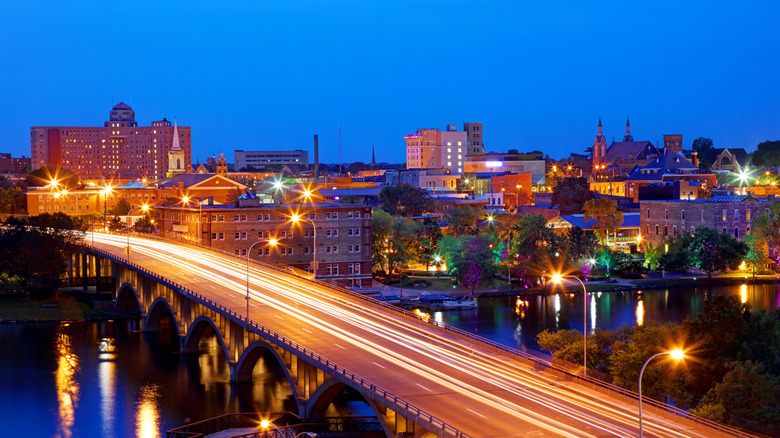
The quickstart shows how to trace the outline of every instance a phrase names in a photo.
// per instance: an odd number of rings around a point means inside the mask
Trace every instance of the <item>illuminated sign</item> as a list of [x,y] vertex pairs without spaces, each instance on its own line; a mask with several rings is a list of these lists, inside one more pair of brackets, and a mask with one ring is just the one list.
[[485,163],[485,167],[488,168],[493,168],[502,167],[503,165],[504,164],[500,161],[486,161]]

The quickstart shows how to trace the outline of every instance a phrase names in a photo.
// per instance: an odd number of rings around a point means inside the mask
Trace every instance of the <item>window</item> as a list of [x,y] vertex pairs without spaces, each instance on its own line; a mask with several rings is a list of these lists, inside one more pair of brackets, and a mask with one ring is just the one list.
[[353,217],[353,213],[351,211],[347,213],[347,218],[350,219]]
[[334,253],[338,253],[338,246],[336,245],[334,245],[332,251]]
[[348,229],[348,236],[353,236],[353,229],[349,228],[351,229]]
[[331,253],[331,246],[327,246],[326,249],[326,253],[329,254]]
[[338,229],[333,229],[332,237],[338,237]]
[[333,267],[332,275],[336,276],[339,275],[338,272],[338,265],[336,264],[334,264]]
[[304,247],[304,254],[309,254],[309,247]]
[[265,214],[264,216],[264,220],[266,221],[270,221],[270,214]]
[[332,237],[332,231],[331,229],[327,229],[326,232],[326,237]]
[[681,220],[684,221],[685,219],[685,211],[683,210],[681,210]]
[[723,209],[725,210],[722,210],[722,220],[724,223],[727,219],[727,210]]
[[312,219],[316,219],[316,214],[315,212],[311,212],[310,214],[309,212],[309,218]]
[[280,240],[281,239],[285,239],[287,238],[286,233],[286,231],[284,230],[282,230],[279,235]]
[[241,216],[241,220],[242,222],[246,222],[247,220],[247,216],[246,214],[242,214]]
[[734,211],[734,221],[739,220],[739,211],[740,210],[736,209]]
[[680,232],[681,237],[685,235],[685,226],[683,226],[685,225],[681,226],[681,234]]
[[355,230],[355,234],[353,235],[357,236],[360,236],[360,228],[356,228]]
[[667,220],[668,220],[668,210],[665,210],[664,219]]
[[217,233],[211,233],[211,238],[212,240],[216,240],[217,238]]
[[280,250],[280,254],[282,255],[286,255],[286,247],[281,247]]
[[675,226],[677,225],[673,226],[673,237],[677,237],[677,226]]
[[310,230],[306,229],[308,230],[304,230],[304,236],[305,238],[309,238],[311,237],[310,234]]
[[332,265],[326,265],[326,275],[328,276],[332,275]]
[[293,255],[293,248],[291,247],[287,249],[287,254],[289,255]]
[[357,253],[361,252],[360,251],[360,245],[358,244],[359,245],[355,245],[354,250]]
[[234,222],[238,222],[240,220],[240,216],[237,214],[235,214],[234,217]]
[[262,214],[258,214],[257,217],[257,221],[263,221],[263,216]]
[[219,215],[218,218],[218,222],[224,222],[224,215]]
[[348,264],[347,267],[348,268],[347,273],[348,275],[352,275],[353,273],[353,268],[354,270],[353,264]]
[[736,227],[734,229],[734,236],[735,238],[739,238],[739,229],[740,228]]
[[217,216],[215,215],[211,215],[211,222],[216,222],[217,220]]
[[662,235],[667,236],[668,236],[668,226],[665,225],[664,228],[664,234]]
[[647,209],[646,212],[646,219],[650,219],[650,209]]
[[242,249],[241,251],[241,255],[244,256],[248,255],[247,254],[247,250],[246,249]]
[[331,214],[332,213],[328,212],[326,214],[326,220],[330,220],[331,218]]
[[234,234],[234,238],[235,240],[239,240],[240,238],[240,234],[239,232],[235,232]]
[[245,232],[241,232],[241,240],[247,240],[247,233]]
[[727,233],[727,229],[728,228],[724,227],[722,232],[725,233]]
[[237,250],[234,250],[235,255],[238,256],[240,253],[239,249],[235,249]]
[[746,210],[745,219],[746,221],[750,221],[751,219],[751,210],[749,209]]
[[705,213],[703,209],[701,212],[701,221],[704,222],[705,220]]
[[646,231],[645,235],[649,236],[650,234],[650,226],[648,225],[646,225]]
[[270,255],[270,248],[265,248],[264,250],[264,254],[267,256]]
[[751,230],[750,226],[747,226],[746,229],[746,235],[749,235]]
[[225,233],[221,232],[219,234],[219,240],[224,240],[224,234]]

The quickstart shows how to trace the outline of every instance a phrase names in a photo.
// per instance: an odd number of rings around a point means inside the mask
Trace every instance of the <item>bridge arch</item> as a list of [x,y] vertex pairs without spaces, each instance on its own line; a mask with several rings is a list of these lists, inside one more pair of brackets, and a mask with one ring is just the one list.
[[210,327],[217,336],[225,358],[229,363],[230,359],[229,352],[222,335],[217,327],[211,318],[201,315],[192,322],[187,330],[183,345],[184,353],[195,353],[199,352],[199,343],[205,331]]
[[134,287],[129,283],[125,282],[118,289],[114,306],[116,310],[129,312],[136,311],[141,314],[143,310],[138,295]]
[[161,319],[166,315],[170,315],[174,327],[178,336],[181,337],[181,331],[173,309],[168,301],[162,297],[157,297],[152,303],[144,319],[144,327],[145,331],[159,331],[159,324]]
[[281,370],[288,382],[294,398],[300,407],[298,388],[285,362],[276,349],[270,344],[262,340],[258,340],[247,346],[244,350],[235,366],[231,370],[232,375],[231,382],[248,382],[252,380],[252,373],[254,368],[258,361],[265,352],[269,352],[275,359],[277,365],[277,369]]
[[[344,383],[330,378],[316,389],[307,402],[305,408],[298,414],[304,417],[324,417],[328,408],[333,402],[336,396],[342,391],[349,387]],[[389,418],[387,409],[371,399],[367,397],[359,390],[353,390],[362,397],[379,421],[387,437],[393,438],[397,435],[394,432],[395,428],[394,419]]]

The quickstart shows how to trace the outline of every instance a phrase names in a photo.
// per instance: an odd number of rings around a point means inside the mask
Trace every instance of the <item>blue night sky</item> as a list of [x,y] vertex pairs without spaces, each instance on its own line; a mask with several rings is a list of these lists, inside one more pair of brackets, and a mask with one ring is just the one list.
[[0,100],[4,108],[0,122],[0,152],[30,156],[29,127],[36,125],[102,126],[112,105],[122,99],[133,107],[140,126],[167,117],[192,127],[193,157],[201,160],[222,150],[231,162],[233,149],[311,149],[312,135],[318,133],[324,162],[338,162],[338,126],[342,128],[343,162],[371,160],[371,145],[376,144],[377,161],[403,162],[404,135],[424,126],[443,129],[448,122],[482,121],[487,150],[539,149],[558,159],[591,145],[601,115],[606,138],[622,138],[626,116],[630,116],[635,140],[662,141],[662,134],[683,133],[686,149],[697,136],[711,137],[717,146],[754,148],[760,141],[780,139],[780,37],[777,31],[780,8],[778,2],[660,1],[569,2],[555,1],[350,1],[150,2],[6,0],[0,3]]

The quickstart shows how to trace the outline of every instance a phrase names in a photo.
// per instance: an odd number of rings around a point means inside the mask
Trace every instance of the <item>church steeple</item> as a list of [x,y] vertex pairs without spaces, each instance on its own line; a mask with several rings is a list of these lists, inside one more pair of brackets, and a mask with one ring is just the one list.
[[375,155],[375,147],[372,143],[372,157],[371,166],[374,167],[376,166]]
[[630,133],[630,123],[629,118],[627,115],[626,129],[626,133],[624,137],[623,138],[623,142],[632,142],[634,141],[632,136]]
[[599,116],[598,127],[598,136],[599,136],[603,135],[602,130],[602,124],[601,119]]
[[607,146],[605,137],[603,135],[603,129],[602,124],[600,116],[599,119],[597,132],[592,149],[593,149],[592,156],[592,164],[595,170],[599,165],[603,164],[606,154]]
[[179,174],[189,173],[188,172],[190,166],[185,163],[186,157],[185,153],[181,146],[176,120],[175,118],[173,134],[172,146],[168,153],[168,164],[167,177],[169,178]]

